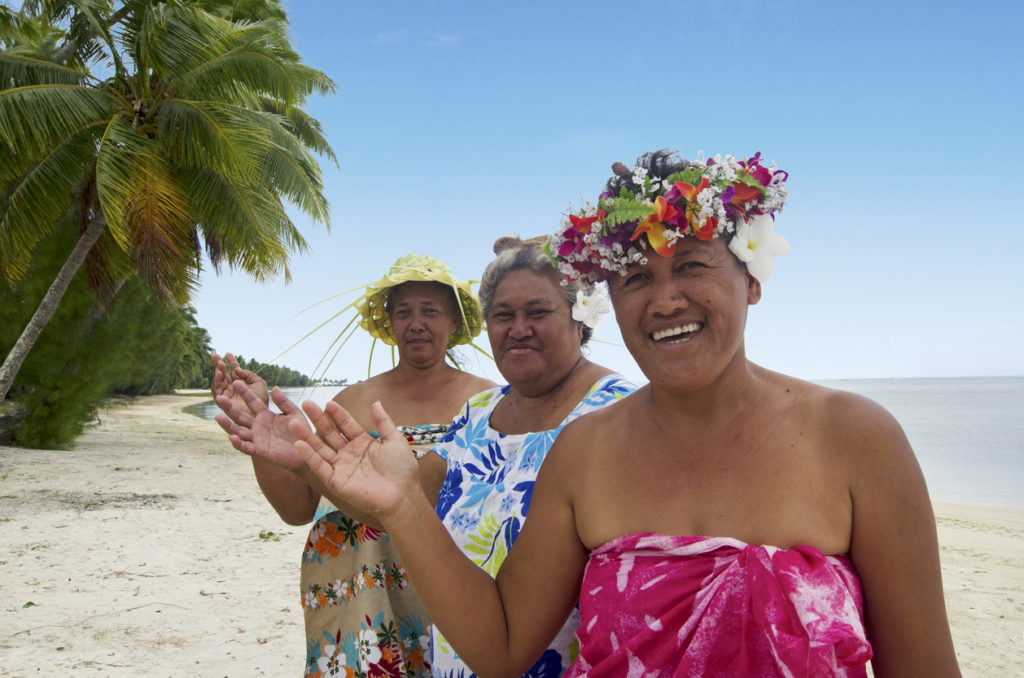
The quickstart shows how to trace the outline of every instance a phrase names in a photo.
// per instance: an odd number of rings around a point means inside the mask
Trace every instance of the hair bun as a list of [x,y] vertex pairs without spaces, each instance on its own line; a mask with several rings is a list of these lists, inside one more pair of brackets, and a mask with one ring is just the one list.
[[525,240],[517,236],[507,236],[499,238],[495,241],[492,247],[493,251],[496,255],[500,254],[504,251],[517,249],[525,247],[540,247],[547,241],[548,235],[542,235],[529,238]]

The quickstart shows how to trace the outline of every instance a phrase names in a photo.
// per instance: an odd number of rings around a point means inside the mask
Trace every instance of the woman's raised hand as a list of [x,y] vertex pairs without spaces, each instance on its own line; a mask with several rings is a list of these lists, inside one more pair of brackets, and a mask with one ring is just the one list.
[[241,380],[235,380],[214,399],[223,413],[216,416],[215,420],[228,435],[232,446],[243,453],[263,459],[275,465],[291,471],[304,469],[304,461],[294,449],[295,438],[289,427],[289,422],[294,419],[304,422],[303,415],[296,405],[287,398],[279,388],[274,387],[270,395],[282,414],[276,414],[269,409],[266,403]]
[[381,435],[379,439],[367,434],[343,407],[332,401],[322,410],[313,402],[307,401],[301,406],[317,430],[311,432],[304,422],[292,421],[290,430],[298,438],[294,447],[323,484],[355,508],[384,520],[395,511],[402,501],[420,488],[418,465],[406,439],[397,429],[378,401],[370,408],[374,423]]
[[268,402],[268,388],[266,382],[254,373],[241,367],[235,356],[230,352],[225,354],[223,360],[216,352],[211,355],[215,365],[215,372],[211,388],[214,397],[224,396],[242,403],[242,396],[236,392],[232,385],[234,381],[241,381],[264,403]]

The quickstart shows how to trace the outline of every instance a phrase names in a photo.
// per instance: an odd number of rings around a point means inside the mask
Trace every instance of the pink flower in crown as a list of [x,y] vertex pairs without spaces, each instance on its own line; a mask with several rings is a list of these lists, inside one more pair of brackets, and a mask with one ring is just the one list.
[[755,179],[763,186],[768,186],[772,179],[772,173],[766,168],[760,165],[760,152],[757,152],[755,155],[745,161],[741,161],[737,164],[745,168],[746,172]]

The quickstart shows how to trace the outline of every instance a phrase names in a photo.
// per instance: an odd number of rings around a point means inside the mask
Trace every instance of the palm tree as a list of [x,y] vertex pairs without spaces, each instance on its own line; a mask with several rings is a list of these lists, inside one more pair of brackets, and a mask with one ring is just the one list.
[[139,272],[163,300],[186,303],[197,282],[205,254],[216,271],[225,262],[261,281],[283,273],[287,281],[289,255],[308,246],[284,209],[287,202],[327,227],[328,206],[314,152],[335,161],[318,122],[299,108],[310,94],[332,94],[335,84],[321,72],[304,65],[290,46],[279,0],[37,0],[25,2],[18,13],[0,6],[0,231],[0,272],[12,289],[26,273],[34,247],[62,215],[73,214],[82,235],[35,314],[0,368],[0,400],[4,399],[21,363],[56,307],[73,275],[84,264],[99,297],[108,298],[131,272]]

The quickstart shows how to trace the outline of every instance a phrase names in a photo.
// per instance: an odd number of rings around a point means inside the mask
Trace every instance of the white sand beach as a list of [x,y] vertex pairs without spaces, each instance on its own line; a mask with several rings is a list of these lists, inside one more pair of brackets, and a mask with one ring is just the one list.
[[[71,452],[0,448],[0,676],[300,676],[305,649],[296,579],[306,530],[284,525],[259,494],[247,457],[232,450],[217,425],[180,411],[198,400],[188,396],[155,396],[102,410],[99,424],[85,433]],[[954,640],[963,674],[970,677],[1024,675],[1024,511],[940,504],[936,506],[945,587]]]

